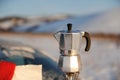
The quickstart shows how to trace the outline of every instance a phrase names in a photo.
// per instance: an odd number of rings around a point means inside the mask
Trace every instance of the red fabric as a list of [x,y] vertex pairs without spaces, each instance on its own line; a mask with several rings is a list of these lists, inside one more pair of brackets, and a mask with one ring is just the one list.
[[0,61],[0,80],[12,80],[12,79],[14,73],[15,67],[16,65],[14,63],[5,61]]

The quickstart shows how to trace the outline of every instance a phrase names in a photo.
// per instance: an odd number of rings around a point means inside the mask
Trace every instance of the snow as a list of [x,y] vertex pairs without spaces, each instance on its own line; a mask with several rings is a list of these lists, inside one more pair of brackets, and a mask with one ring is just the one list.
[[[100,79],[107,80],[119,80],[119,75],[120,69],[119,71],[120,65],[119,66],[120,60],[120,47],[117,46],[116,42],[112,42],[108,40],[99,40],[92,38],[92,43],[91,48],[89,52],[85,52],[84,50],[85,46],[85,42],[84,40],[81,48],[80,51],[82,65],[82,69],[79,77],[83,80],[102,80]],[[21,42],[25,44],[30,44],[28,45],[32,46],[43,53],[44,54],[50,57],[56,61],[57,62],[60,55],[59,50],[58,43],[52,35],[43,35],[37,34],[37,36],[35,35],[29,35],[31,34],[25,35],[21,34],[17,35],[18,34],[8,35],[10,34],[6,35],[2,34],[1,33],[0,38],[7,40],[5,39],[8,39],[12,41],[16,41]]]
[[92,46],[90,51],[89,53],[91,54],[85,54],[84,52],[81,54],[83,66],[81,67],[83,67],[82,70],[81,75],[83,79],[81,80],[102,80],[100,79],[109,80],[117,80],[118,78],[118,80],[120,79],[116,76],[120,75],[118,74],[120,66],[119,64],[120,62],[120,57],[119,59],[120,53],[119,55],[120,49],[120,47],[118,47],[117,48],[116,43],[107,41],[97,41],[93,39],[92,44]]

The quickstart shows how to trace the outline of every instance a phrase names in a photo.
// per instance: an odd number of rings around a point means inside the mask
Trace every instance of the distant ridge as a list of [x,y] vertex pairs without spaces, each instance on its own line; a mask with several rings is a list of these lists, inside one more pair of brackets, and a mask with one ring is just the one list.
[[[19,28],[21,32],[26,32],[30,31],[35,28],[36,28],[36,26],[42,23],[47,23],[61,20],[71,17],[70,15],[55,15],[53,16],[48,16],[44,17],[46,16],[41,17],[37,16],[27,17],[11,16],[0,18],[0,31],[4,32],[7,31],[11,31],[15,32],[13,31],[17,32],[16,29],[19,31]],[[23,26],[25,27],[22,27]],[[29,30],[26,30],[27,29]]]

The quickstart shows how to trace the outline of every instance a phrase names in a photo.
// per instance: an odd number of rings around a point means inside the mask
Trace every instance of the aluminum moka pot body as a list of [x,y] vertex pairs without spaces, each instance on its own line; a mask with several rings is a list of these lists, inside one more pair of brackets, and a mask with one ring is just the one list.
[[79,72],[80,69],[81,71],[81,64],[82,66],[81,61],[81,59],[79,55],[75,56],[64,56],[60,55],[59,60],[58,66],[61,68],[63,72],[68,73],[75,73]]
[[71,30],[72,26],[72,25],[69,24],[68,26],[68,30],[67,31],[63,30],[64,31],[59,31],[56,33],[54,34],[56,35],[54,35],[58,42],[59,42],[59,46],[60,52],[62,55],[77,55],[79,52],[82,41],[82,38],[85,37],[86,39],[87,44],[86,45],[85,51],[88,51],[90,47],[90,38],[88,33],[86,32],[82,32],[77,30],[73,31]]
[[78,31],[77,31],[73,33],[69,33],[65,31],[59,31],[61,32],[57,32],[55,35],[59,43],[60,54],[61,53],[63,55],[77,55],[76,52],[77,54],[80,49],[80,47],[82,40],[82,34]]
[[60,54],[61,54],[59,58],[59,62],[58,65],[62,70],[62,71],[66,73],[67,77],[66,76],[67,80],[73,80],[73,78],[75,78],[74,80],[77,80],[79,72],[79,69],[80,71],[82,64],[81,66],[81,61],[79,53],[82,41],[83,36],[86,40],[86,44],[85,51],[89,51],[91,42],[90,39],[90,37],[88,33],[87,32],[83,32],[76,30],[72,30],[72,24],[67,24],[68,28],[68,30],[64,31],[66,30],[59,31],[54,34],[55,37],[59,43]]

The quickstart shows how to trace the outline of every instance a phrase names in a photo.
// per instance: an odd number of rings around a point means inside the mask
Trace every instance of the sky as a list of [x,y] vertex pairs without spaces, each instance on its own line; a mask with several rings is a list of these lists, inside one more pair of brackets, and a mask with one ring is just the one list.
[[78,15],[87,15],[100,12],[120,6],[120,4],[119,0],[0,0],[0,17],[11,16],[39,16],[54,15],[61,14]]

